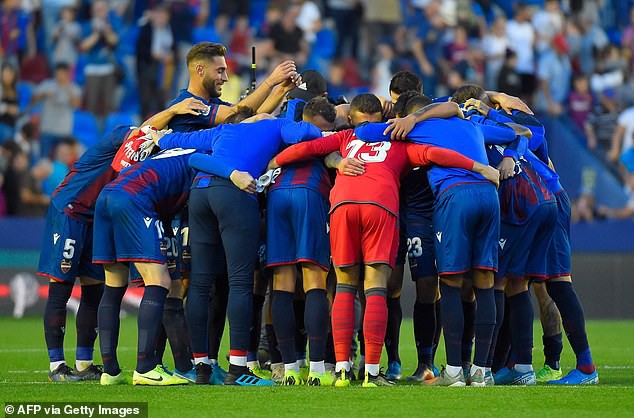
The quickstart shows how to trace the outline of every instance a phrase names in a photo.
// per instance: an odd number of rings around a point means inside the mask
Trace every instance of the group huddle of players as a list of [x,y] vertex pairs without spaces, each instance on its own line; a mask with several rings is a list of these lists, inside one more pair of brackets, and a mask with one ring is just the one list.
[[[297,73],[293,61],[282,62],[254,92],[233,106],[218,99],[227,78],[224,46],[204,41],[191,49],[186,59],[191,81],[168,109],[153,116],[139,128],[118,127],[85,152],[55,192],[48,213],[38,274],[50,279],[44,326],[52,381],[99,380],[102,385],[129,384],[141,385],[218,384],[247,386],[300,385],[347,387],[354,378],[351,349],[355,332],[362,343],[358,377],[364,387],[390,386],[403,377],[398,345],[402,308],[399,300],[406,257],[416,286],[414,329],[419,364],[408,380],[439,386],[534,385],[538,380],[556,384],[599,383],[586,338],[584,314],[570,279],[569,202],[549,159],[542,125],[520,100],[469,84],[457,90],[449,101],[434,103],[423,94],[420,79],[410,72],[397,72],[390,85],[391,101],[362,93],[347,104],[335,106],[324,97],[327,91],[314,91],[316,72]],[[145,286],[138,314],[137,363],[131,379],[121,370],[117,357],[121,303],[130,280]],[[558,320],[544,330],[545,366],[535,374],[532,367],[533,309],[528,291],[532,283],[545,315]],[[67,303],[77,276],[82,289],[77,321],[76,369],[66,365],[63,347]],[[577,358],[577,367],[563,377],[559,363],[562,344],[559,316]],[[270,289],[265,318],[271,367],[264,371],[257,358],[266,288]],[[218,363],[220,341],[227,315],[229,323],[229,368],[225,372]],[[447,365],[438,372],[433,362],[441,330],[444,336]],[[161,364],[167,339],[176,366],[171,372]],[[93,351],[98,329],[103,368],[93,364]],[[389,356],[386,374],[379,367],[384,345]],[[355,323],[355,305],[360,305],[362,322]],[[285,99],[280,116],[270,116]]]

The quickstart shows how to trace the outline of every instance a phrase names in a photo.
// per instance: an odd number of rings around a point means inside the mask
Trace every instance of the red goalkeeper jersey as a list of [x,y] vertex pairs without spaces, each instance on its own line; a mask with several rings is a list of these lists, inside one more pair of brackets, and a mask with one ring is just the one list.
[[344,158],[356,158],[365,163],[365,174],[358,176],[337,175],[335,184],[330,193],[331,212],[339,205],[346,203],[365,203],[379,205],[397,216],[399,208],[399,190],[401,178],[411,167],[434,164],[471,170],[474,164],[473,160],[454,151],[438,147],[401,142],[364,142],[356,137],[353,128],[322,138],[293,145],[281,152],[276,158],[276,162],[282,165],[316,156],[325,155],[338,150]]

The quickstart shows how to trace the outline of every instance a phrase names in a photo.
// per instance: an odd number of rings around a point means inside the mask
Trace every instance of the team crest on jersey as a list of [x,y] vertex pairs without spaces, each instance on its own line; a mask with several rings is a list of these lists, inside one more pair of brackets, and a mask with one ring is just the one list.
[[437,231],[436,234],[435,233],[437,239],[439,243],[442,241],[442,233],[441,231]]
[[508,240],[504,238],[500,238],[499,241],[499,245],[502,250],[504,250],[505,245],[507,241]]
[[56,245],[60,237],[60,234],[56,233],[53,234],[54,245]]
[[144,220],[144,222],[146,226],[146,228],[149,228],[151,223],[152,223],[152,218],[148,217],[145,217]]
[[62,260],[60,264],[61,271],[64,273],[68,273],[70,270],[72,266],[72,261],[68,260]]

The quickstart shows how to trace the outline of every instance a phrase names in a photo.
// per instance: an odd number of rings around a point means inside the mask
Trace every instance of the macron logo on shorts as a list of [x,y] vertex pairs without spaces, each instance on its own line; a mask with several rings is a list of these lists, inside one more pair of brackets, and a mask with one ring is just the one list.
[[152,218],[148,217],[145,217],[144,220],[144,222],[146,226],[146,228],[149,228],[151,223],[152,223]]
[[60,234],[56,233],[53,234],[54,245],[56,245],[58,240],[60,236]]
[[500,238],[499,241],[499,245],[502,250],[503,250],[505,245],[507,241],[505,238]]
[[436,233],[436,237],[439,243],[442,241],[442,233],[443,232],[439,231],[437,232]]

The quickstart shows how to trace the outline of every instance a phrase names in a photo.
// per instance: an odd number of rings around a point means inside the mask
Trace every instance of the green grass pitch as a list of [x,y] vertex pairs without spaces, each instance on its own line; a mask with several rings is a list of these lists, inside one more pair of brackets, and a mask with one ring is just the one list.
[[[36,401],[75,402],[149,402],[149,417],[220,417],[231,416],[250,417],[273,416],[358,416],[391,417],[434,415],[443,416],[608,416],[613,417],[634,416],[634,321],[589,321],[588,330],[594,358],[600,377],[600,385],[579,387],[553,387],[542,385],[534,387],[428,388],[400,383],[397,387],[368,389],[356,386],[346,389],[298,387],[248,388],[207,386],[159,387],[137,387],[127,386],[103,387],[93,382],[71,383],[48,383],[46,375],[48,364],[40,317],[20,319],[0,318],[0,399],[4,402]],[[123,368],[129,373],[134,367],[136,343],[135,317],[122,320],[119,356]],[[404,320],[401,336],[401,354],[405,374],[412,372],[416,364],[411,320]],[[67,361],[74,363],[74,323],[69,317],[67,338]],[[535,367],[539,368],[543,360],[540,331],[536,326],[534,356]],[[574,365],[574,357],[566,343],[561,365],[566,373]],[[444,364],[441,348],[437,364]],[[165,355],[168,365],[170,355]],[[225,344],[222,352],[228,352]]]

